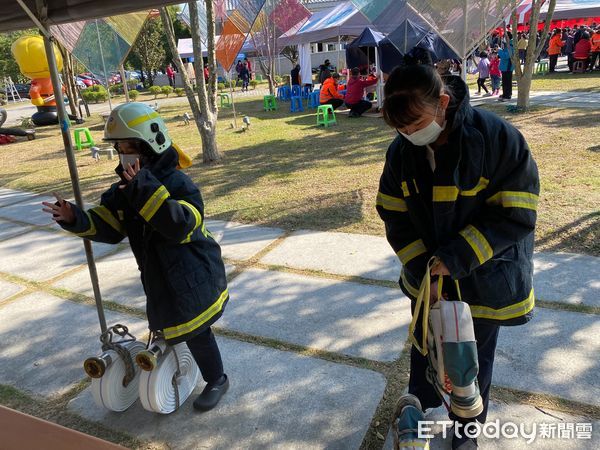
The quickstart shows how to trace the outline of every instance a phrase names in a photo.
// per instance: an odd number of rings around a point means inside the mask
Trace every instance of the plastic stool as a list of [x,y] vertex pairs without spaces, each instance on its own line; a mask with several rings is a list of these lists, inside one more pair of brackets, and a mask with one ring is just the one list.
[[[81,128],[76,128],[72,131],[74,131],[74,135],[75,145],[78,151],[84,148],[92,148],[95,144],[91,136],[89,129],[85,127]],[[81,138],[81,133],[83,133],[85,137],[84,141]]]
[[263,97],[264,110],[267,111],[272,111],[277,110],[277,106],[276,97],[272,95],[268,95]]
[[319,105],[317,109],[317,125],[323,125],[327,127],[331,124],[337,124],[335,113],[333,109],[332,105],[326,104],[328,105]]
[[548,62],[539,62],[537,65],[535,74],[546,74],[548,71]]
[[291,96],[290,112],[302,112],[304,111],[302,101],[302,97],[300,96]]
[[311,92],[308,98],[308,108],[317,108],[320,104],[320,90],[316,90],[316,91]]
[[340,90],[337,92],[343,96],[345,96],[347,91],[346,89],[342,89],[344,90]]
[[302,87],[302,94],[301,96],[308,99],[309,98],[311,93],[312,93],[312,89],[311,85],[306,85]]
[[285,86],[280,86],[277,91],[277,99],[281,101],[286,101],[290,99],[291,95],[291,91],[289,86],[287,85],[283,85]]
[[302,94],[300,85],[293,85],[291,89],[291,97],[301,97]]
[[221,108],[226,107],[231,107],[231,104],[229,94],[223,93],[219,93],[221,94],[218,94],[220,101],[220,106]]

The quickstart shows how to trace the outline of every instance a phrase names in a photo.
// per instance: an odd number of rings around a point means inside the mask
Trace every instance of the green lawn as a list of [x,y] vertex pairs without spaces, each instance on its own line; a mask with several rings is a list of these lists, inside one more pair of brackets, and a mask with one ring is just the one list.
[[[217,140],[223,155],[223,163],[209,166],[201,164],[199,136],[193,125],[185,126],[179,117],[188,107],[164,107],[161,112],[167,120],[174,140],[194,157],[195,164],[187,171],[202,188],[208,217],[282,227],[289,230],[300,229],[330,230],[383,235],[383,226],[374,208],[375,197],[386,149],[396,134],[377,118],[350,119],[344,115],[338,114],[338,127],[316,128],[314,111],[291,115],[286,103],[276,112],[262,112],[262,99],[244,99],[236,103],[239,129],[242,115],[251,117],[251,129],[247,133],[233,128],[232,109],[221,110]],[[540,169],[542,188],[537,235],[538,249],[580,252],[600,256],[600,126],[600,112],[592,109],[580,110],[544,108],[525,115],[509,115],[504,105],[490,105],[499,113],[511,121],[523,132],[531,147]],[[55,127],[38,130],[38,139],[0,147],[0,186],[47,192],[55,189],[69,195],[70,183],[61,140]],[[102,160],[96,163],[85,150],[77,155],[80,176],[86,200],[97,201],[100,193],[116,178],[113,172],[115,161]],[[98,117],[87,123],[97,141],[102,138],[102,126]]]

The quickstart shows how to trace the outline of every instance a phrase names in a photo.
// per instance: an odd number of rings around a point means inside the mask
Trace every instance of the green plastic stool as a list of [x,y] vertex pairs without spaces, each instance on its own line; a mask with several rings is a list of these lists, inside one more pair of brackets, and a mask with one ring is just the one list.
[[317,109],[317,125],[323,125],[327,127],[331,124],[337,124],[335,113],[333,109],[332,105],[326,104],[328,105],[319,105]]
[[[84,149],[82,148],[87,148],[95,146],[95,144],[90,133],[89,129],[85,127],[81,128],[76,128],[72,131],[74,131],[74,135],[75,145],[78,151]],[[83,132],[85,138],[84,140],[80,139]]]
[[276,97],[272,95],[267,95],[263,97],[264,110],[267,111],[277,110],[277,106]]
[[538,62],[536,68],[536,74],[546,74],[548,71],[548,62]]
[[220,104],[221,108],[226,107],[231,107],[231,104],[229,94],[223,93],[219,94],[218,95],[220,99]]

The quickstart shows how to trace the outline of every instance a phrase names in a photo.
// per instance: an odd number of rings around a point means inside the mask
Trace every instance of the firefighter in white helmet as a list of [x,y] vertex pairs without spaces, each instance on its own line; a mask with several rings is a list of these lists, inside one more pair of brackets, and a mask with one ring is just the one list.
[[164,121],[156,111],[143,103],[127,103],[118,106],[111,112],[105,127],[105,141],[113,142],[121,161],[116,171],[121,180],[112,185],[101,197],[100,206],[85,211],[59,197],[55,204],[44,203],[46,212],[51,213],[55,221],[66,230],[91,240],[116,244],[127,236],[141,273],[141,279],[147,298],[147,314],[150,330],[163,333],[166,341],[172,345],[186,341],[207,385],[193,404],[196,409],[205,411],[214,408],[229,386],[229,379],[224,372],[220,352],[210,326],[222,315],[229,298],[224,265],[219,245],[205,227],[203,201],[198,188],[190,178],[179,169],[190,165],[191,161],[171,140]]

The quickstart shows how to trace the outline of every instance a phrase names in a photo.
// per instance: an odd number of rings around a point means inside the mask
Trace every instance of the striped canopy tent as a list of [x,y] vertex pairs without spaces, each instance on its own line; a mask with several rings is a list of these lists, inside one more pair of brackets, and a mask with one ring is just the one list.
[[[435,32],[459,56],[464,59],[471,51],[475,47],[511,13],[513,6],[513,0],[449,0],[442,2],[435,0],[351,0],[380,32],[391,26],[397,27],[406,19],[408,14],[417,15],[430,31]],[[400,48],[404,43],[391,38],[392,43]]]
[[65,48],[84,66],[95,75],[106,82],[109,73],[119,71],[131,48],[149,15],[149,11],[143,11],[96,19],[84,20],[71,23],[50,26],[50,31]]

